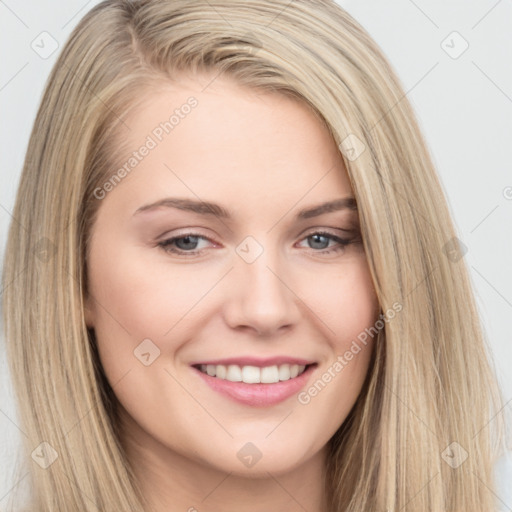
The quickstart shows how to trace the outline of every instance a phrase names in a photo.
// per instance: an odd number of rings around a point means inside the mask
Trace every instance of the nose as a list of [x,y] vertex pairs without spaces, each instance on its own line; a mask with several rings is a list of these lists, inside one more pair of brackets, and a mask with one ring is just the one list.
[[284,262],[278,262],[276,258],[270,257],[270,250],[265,250],[261,256],[252,263],[248,263],[236,255],[235,268],[230,274],[226,301],[223,308],[225,321],[231,328],[241,331],[251,331],[262,337],[269,337],[290,329],[297,323],[300,317],[300,300],[294,289],[294,283],[291,272]]

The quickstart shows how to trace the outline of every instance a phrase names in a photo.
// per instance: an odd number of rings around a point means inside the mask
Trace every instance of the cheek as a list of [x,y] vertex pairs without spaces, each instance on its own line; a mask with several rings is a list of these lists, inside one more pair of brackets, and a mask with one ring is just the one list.
[[117,323],[135,338],[156,335],[161,336],[172,327],[173,321],[183,316],[198,299],[201,293],[210,286],[203,272],[177,268],[173,270],[170,265],[156,264],[144,257],[145,249],[126,248],[121,256],[114,258],[112,253],[91,253],[90,289],[95,303],[95,327],[97,328],[103,324]]
[[203,300],[225,271],[205,266],[201,268],[191,265],[173,266],[160,259],[158,264],[146,258],[147,248],[125,247],[121,255],[115,256],[114,244],[104,240],[91,250],[89,274],[89,285],[94,312],[94,329],[102,363],[111,381],[118,379],[137,362],[134,358],[134,351],[145,340],[150,339],[163,354],[170,356],[188,339],[188,334],[198,325],[209,300]]
[[[380,308],[367,263],[365,258],[361,255],[340,266],[336,270],[324,273],[319,272],[312,276],[305,276],[303,286],[305,299],[320,321],[325,326],[323,330],[334,348],[339,351],[346,350],[347,345],[361,333],[374,324],[378,317]],[[310,283],[314,283],[313,288]]]
[[319,320],[318,325],[323,325],[323,331],[330,346],[328,357],[322,364],[314,381],[298,397],[299,403],[314,411],[328,411],[325,425],[334,431],[346,417],[358,397],[367,374],[377,332],[375,326],[379,316],[380,308],[366,260],[362,258],[357,260],[352,260],[348,266],[328,275],[323,273],[315,279],[315,290],[310,294],[308,299]]
[[338,320],[336,327],[337,332],[343,333],[343,344],[345,345],[347,341],[347,334],[353,340],[374,324],[377,319],[380,307],[366,261],[361,261],[355,268],[353,273],[342,281],[342,296],[340,302],[341,305]]

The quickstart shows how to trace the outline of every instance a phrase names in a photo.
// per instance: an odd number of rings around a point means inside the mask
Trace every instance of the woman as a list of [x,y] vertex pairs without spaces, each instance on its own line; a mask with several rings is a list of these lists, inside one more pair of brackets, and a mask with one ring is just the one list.
[[413,511],[494,510],[493,469],[502,438],[500,395],[489,362],[467,274],[443,194],[411,108],[388,62],[364,30],[336,4],[323,1],[150,1],[106,1],[94,8],[75,29],[52,73],[33,130],[9,236],[4,279],[17,281],[5,291],[5,318],[11,368],[33,465],[31,510],[208,510]]

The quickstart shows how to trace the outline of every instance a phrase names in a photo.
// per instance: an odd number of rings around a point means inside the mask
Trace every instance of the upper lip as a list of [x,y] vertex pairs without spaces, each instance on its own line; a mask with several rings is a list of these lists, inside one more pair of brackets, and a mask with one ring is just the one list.
[[267,358],[248,357],[236,357],[221,359],[199,361],[191,363],[191,366],[206,365],[223,365],[227,366],[231,365],[246,366],[264,367],[277,365],[277,366],[285,364],[296,365],[302,365],[307,366],[315,363],[315,361],[292,357],[282,356],[278,356]]

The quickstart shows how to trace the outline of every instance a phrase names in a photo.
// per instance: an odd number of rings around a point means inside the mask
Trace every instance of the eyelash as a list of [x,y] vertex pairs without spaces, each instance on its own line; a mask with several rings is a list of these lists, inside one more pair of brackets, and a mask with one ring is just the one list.
[[[170,238],[162,241],[158,243],[158,246],[166,252],[187,256],[198,256],[203,250],[198,250],[186,251],[172,247],[172,244],[177,241],[188,237],[192,237],[210,241],[208,238],[196,233],[191,232],[189,233],[185,233],[179,236]],[[320,235],[338,243],[339,245],[335,248],[330,248],[318,250],[312,248],[308,248],[315,253],[325,254],[329,254],[342,251],[345,247],[357,240],[357,237],[352,239],[344,239],[325,231],[316,231],[309,234],[301,240],[306,240],[316,235]]]

